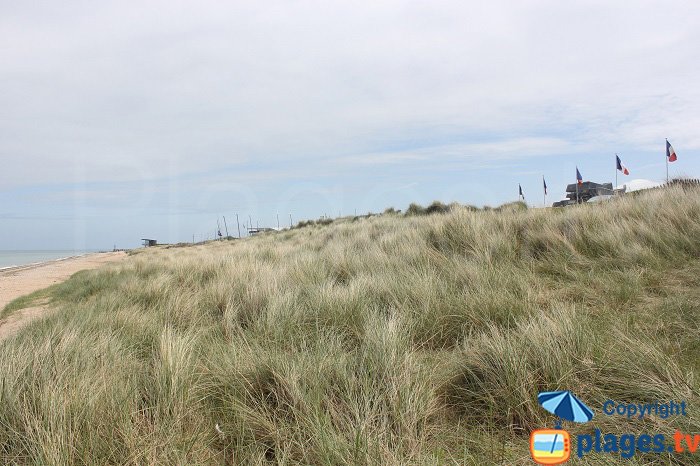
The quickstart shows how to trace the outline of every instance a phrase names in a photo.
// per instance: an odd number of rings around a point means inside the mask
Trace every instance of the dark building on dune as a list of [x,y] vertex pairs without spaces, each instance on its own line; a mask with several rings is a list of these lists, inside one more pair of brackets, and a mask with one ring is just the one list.
[[609,196],[614,194],[613,186],[612,183],[598,183],[587,181],[580,184],[574,183],[567,185],[566,192],[566,200],[559,201],[554,203],[552,207],[559,207],[589,201],[591,198],[599,196]]

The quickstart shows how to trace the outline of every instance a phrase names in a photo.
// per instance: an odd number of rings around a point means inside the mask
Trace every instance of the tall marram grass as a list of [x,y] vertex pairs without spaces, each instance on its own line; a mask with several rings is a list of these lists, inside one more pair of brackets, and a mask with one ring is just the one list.
[[[642,422],[598,415],[590,425],[569,428],[573,431],[645,432],[700,431],[699,358],[700,288],[700,192],[670,188],[602,204],[555,210],[529,210],[519,204],[483,211],[453,205],[435,215],[392,215],[357,217],[241,240],[164,250],[145,250],[103,270],[83,272],[48,291],[55,310],[0,344],[0,464],[504,464],[528,464],[528,434],[533,428],[553,426],[554,420],[536,404],[538,390],[572,389],[599,413],[603,400],[634,401],[685,400],[690,408],[688,417],[662,420],[653,416]],[[693,456],[636,455],[632,461],[593,453],[578,464],[692,464]]]

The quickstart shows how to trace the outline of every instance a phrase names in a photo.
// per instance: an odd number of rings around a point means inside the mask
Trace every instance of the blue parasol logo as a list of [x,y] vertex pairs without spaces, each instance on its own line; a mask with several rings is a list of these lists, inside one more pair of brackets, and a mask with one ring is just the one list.
[[538,396],[538,402],[544,409],[562,419],[574,422],[583,423],[590,421],[594,416],[594,412],[569,391],[557,391],[553,392],[541,392]]

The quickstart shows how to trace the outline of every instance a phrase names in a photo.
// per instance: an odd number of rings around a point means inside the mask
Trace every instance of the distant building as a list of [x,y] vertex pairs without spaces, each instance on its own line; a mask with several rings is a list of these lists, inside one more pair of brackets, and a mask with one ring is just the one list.
[[552,207],[564,207],[570,205],[574,205],[575,203],[575,201],[571,201],[570,199],[562,199],[564,200],[557,201],[552,204]]
[[581,202],[586,202],[592,198],[598,196],[609,195],[613,195],[613,187],[612,183],[601,183],[603,184],[587,181],[579,185],[576,183],[569,184],[566,189],[566,196],[572,203]]
[[261,227],[257,228],[249,228],[247,233],[251,236],[261,233],[273,231],[278,231],[278,230],[274,228],[264,227]]
[[142,239],[144,248],[145,247],[150,247],[157,246],[157,240],[153,239]]
[[634,180],[626,181],[624,184],[617,186],[616,191],[619,191],[623,193],[628,193],[643,190],[656,188],[662,186],[661,183],[643,179],[632,179]]

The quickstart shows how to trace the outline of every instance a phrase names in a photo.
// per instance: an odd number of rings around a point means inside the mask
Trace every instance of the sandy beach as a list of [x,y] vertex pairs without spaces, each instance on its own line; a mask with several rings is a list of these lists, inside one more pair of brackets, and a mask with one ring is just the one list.
[[81,270],[96,268],[106,263],[117,261],[126,257],[126,253],[122,252],[97,253],[84,256],[17,267],[0,271],[0,310],[13,300],[17,298],[65,280],[75,273]]

